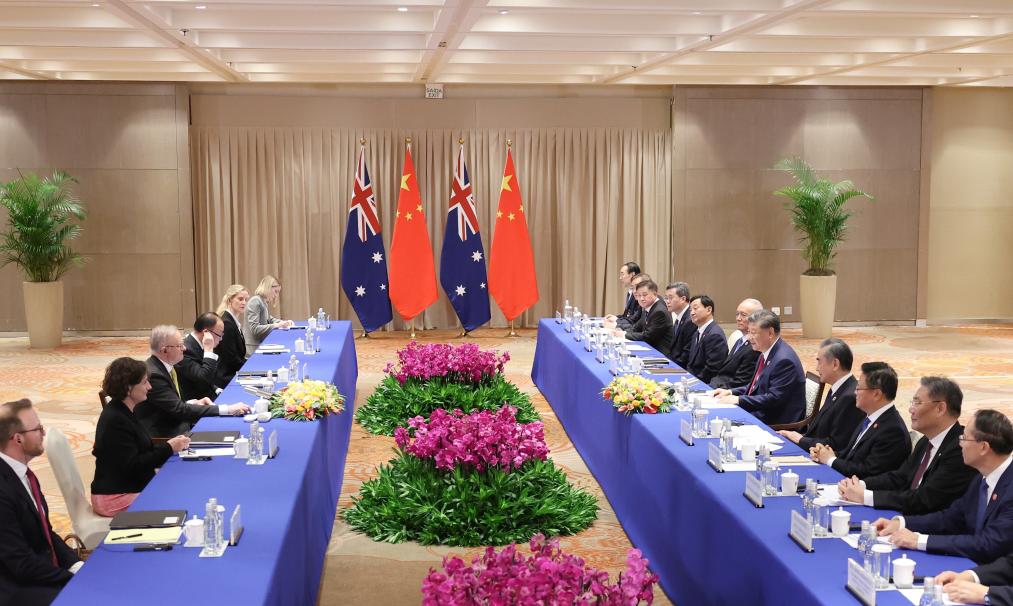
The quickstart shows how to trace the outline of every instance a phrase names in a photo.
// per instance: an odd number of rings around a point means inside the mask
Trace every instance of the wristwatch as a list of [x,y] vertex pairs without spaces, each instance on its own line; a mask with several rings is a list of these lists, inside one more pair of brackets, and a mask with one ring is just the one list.
[[983,604],[986,606],[991,606],[991,603],[990,598],[988,594],[988,589],[986,589],[986,592],[983,598]]

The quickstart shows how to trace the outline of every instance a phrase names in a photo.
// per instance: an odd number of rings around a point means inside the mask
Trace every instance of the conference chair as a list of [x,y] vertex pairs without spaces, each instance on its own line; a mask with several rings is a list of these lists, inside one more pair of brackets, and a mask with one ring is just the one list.
[[743,337],[743,332],[737,329],[730,334],[729,334],[726,340],[729,351],[730,353],[734,348],[735,344]]
[[74,538],[89,551],[96,548],[108,532],[111,519],[95,514],[85,492],[83,483],[68,442],[64,434],[58,428],[47,428],[44,440],[44,448],[70,515],[74,532],[68,539]]
[[799,431],[813,421],[820,409],[826,384],[822,382],[819,376],[813,372],[806,372],[806,409],[804,418],[801,421],[790,423],[771,425],[771,428],[775,430],[786,430]]

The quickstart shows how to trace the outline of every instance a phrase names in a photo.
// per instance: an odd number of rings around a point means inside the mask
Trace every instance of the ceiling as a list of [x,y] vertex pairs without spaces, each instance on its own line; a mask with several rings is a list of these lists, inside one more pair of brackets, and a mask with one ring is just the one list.
[[1013,86],[1013,0],[513,0],[378,0],[370,3],[335,0],[72,0],[0,1],[0,79],[188,81],[196,82],[515,83],[650,85],[695,84],[824,85]]

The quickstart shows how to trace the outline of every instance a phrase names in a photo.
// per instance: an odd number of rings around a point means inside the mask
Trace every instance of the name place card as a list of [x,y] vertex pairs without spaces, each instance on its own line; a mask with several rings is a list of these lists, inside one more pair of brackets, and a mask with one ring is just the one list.
[[720,448],[715,442],[710,442],[708,445],[708,455],[707,462],[714,470],[720,473],[724,473],[722,458]]
[[846,589],[860,602],[866,606],[875,606],[876,600],[875,578],[871,572],[864,569],[864,567],[853,559],[848,558],[848,565]]
[[689,446],[693,446],[694,442],[691,423],[685,419],[680,420],[680,429],[679,436],[681,440]]
[[751,472],[746,474],[744,496],[758,508],[764,507],[763,502],[763,483],[760,478],[760,474]]
[[796,544],[805,551],[810,553],[814,551],[813,544],[813,527],[812,522],[800,514],[796,510],[792,510],[789,535]]

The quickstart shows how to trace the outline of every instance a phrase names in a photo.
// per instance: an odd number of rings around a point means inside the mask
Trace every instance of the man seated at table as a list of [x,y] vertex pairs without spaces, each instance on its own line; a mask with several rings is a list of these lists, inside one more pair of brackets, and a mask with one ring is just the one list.
[[823,404],[815,418],[808,426],[804,435],[795,431],[779,431],[778,433],[807,450],[818,444],[825,444],[837,451],[842,451],[866,415],[856,406],[856,387],[857,381],[851,373],[853,362],[853,354],[846,342],[836,338],[828,338],[822,342],[816,356],[816,366],[821,382],[830,387]]
[[48,506],[37,477],[27,465],[32,459],[43,454],[45,430],[29,399],[0,404],[0,604],[14,606],[38,606],[50,604],[66,584],[83,564],[76,555],[52,529],[48,516]]
[[150,375],[151,390],[147,393],[147,399],[135,408],[134,414],[152,437],[164,437],[169,438],[188,432],[200,418],[207,416],[232,415],[246,414],[250,408],[244,404],[215,405],[206,397],[196,400],[184,401],[181,396],[175,364],[181,361],[184,348],[179,330],[175,326],[161,325],[152,329],[150,344],[151,355],[146,361]]
[[615,329],[616,335],[621,336],[633,341],[641,341],[645,342],[661,352],[667,351],[671,346],[672,333],[670,321],[671,317],[665,306],[658,297],[658,288],[656,283],[649,279],[639,283],[634,294],[638,303],[643,310],[639,320],[625,333],[620,329]]
[[748,385],[753,375],[760,352],[752,348],[748,335],[748,316],[754,312],[763,309],[762,303],[755,299],[749,298],[742,301],[737,308],[735,316],[737,329],[733,335],[739,333],[734,342],[729,345],[729,352],[721,367],[709,383],[714,388],[734,389]]
[[625,330],[632,326],[640,317],[641,309],[634,296],[636,285],[632,282],[641,272],[640,266],[636,263],[631,261],[623,264],[620,269],[619,274],[619,278],[622,286],[626,291],[625,306],[623,311],[620,315],[608,314],[605,319],[616,324],[616,326]]
[[795,351],[780,338],[780,322],[778,316],[769,310],[759,310],[748,317],[748,329],[752,348],[760,353],[750,384],[733,390],[719,389],[713,393],[723,402],[736,404],[768,425],[797,422],[802,418],[805,412],[805,379],[802,365]]
[[855,476],[839,481],[839,491],[842,498],[880,509],[894,509],[908,516],[943,510],[964,493],[976,474],[975,470],[964,464],[959,439],[965,428],[958,422],[963,395],[959,386],[950,379],[935,376],[921,377],[921,385],[910,402],[911,428],[923,434],[914,450],[899,469],[860,480]]
[[1008,555],[993,562],[959,573],[952,571],[944,571],[935,577],[935,582],[942,585],[945,592],[951,601],[963,604],[986,604],[992,606],[1013,606],[1013,555]]
[[672,317],[672,325],[673,339],[670,351],[666,352],[668,358],[685,370],[693,337],[696,333],[697,327],[692,323],[689,312],[690,292],[689,285],[684,282],[675,282],[667,286],[664,301]]
[[686,369],[703,382],[708,383],[722,365],[728,352],[726,337],[723,330],[713,319],[715,308],[714,301],[707,295],[696,295],[691,299],[690,308],[690,317],[697,330],[693,337]]
[[218,368],[218,356],[214,352],[214,348],[219,344],[224,333],[224,322],[217,314],[209,312],[200,315],[196,320],[192,331],[183,339],[184,349],[182,360],[174,365],[178,376],[181,398],[185,400],[199,400],[206,397],[213,401],[221,390],[215,384]]
[[1013,552],[1013,470],[1009,470],[1013,449],[1013,427],[1006,416],[994,410],[983,409],[976,412],[971,424],[959,439],[965,464],[975,469],[980,477],[973,481],[963,495],[944,510],[927,514],[911,516],[898,516],[890,520],[881,517],[875,524],[880,536],[890,536],[893,543],[899,547],[966,557],[978,563],[990,562]]
[[911,451],[910,435],[902,418],[893,403],[896,396],[898,380],[895,370],[884,362],[866,362],[861,367],[861,373],[856,386],[856,407],[866,414],[846,446],[838,453],[828,445],[817,444],[809,450],[813,461],[829,465],[844,476],[856,476],[861,479],[895,470],[901,466]]

